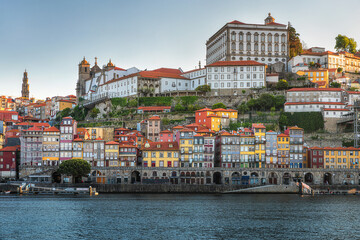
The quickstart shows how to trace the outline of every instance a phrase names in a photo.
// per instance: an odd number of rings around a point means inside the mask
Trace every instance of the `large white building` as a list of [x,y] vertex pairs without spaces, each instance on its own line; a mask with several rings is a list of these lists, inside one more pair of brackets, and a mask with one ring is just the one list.
[[227,23],[211,37],[209,39],[206,44],[207,51],[206,56],[206,62],[208,65],[219,61],[231,61],[252,60],[269,65],[277,63],[282,63],[285,71],[288,59],[288,50],[289,46],[288,41],[288,26],[280,23],[276,23],[274,18],[270,14],[265,20],[265,24],[249,24],[238,21],[234,21]]
[[266,83],[266,65],[255,61],[219,61],[214,63],[213,63],[206,66],[207,79],[207,83],[211,88],[214,95],[235,95],[240,94],[241,89],[258,88],[265,87]]

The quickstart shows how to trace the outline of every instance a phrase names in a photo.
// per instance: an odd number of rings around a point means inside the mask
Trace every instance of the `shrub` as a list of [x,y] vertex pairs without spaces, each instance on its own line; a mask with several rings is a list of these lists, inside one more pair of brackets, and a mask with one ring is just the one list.
[[303,128],[306,133],[310,133],[315,132],[324,128],[324,122],[322,114],[319,112],[301,112],[289,113],[281,112],[279,120],[279,125],[280,129],[284,130],[284,126],[288,127],[289,126],[293,126],[297,125],[298,127]]
[[94,109],[91,109],[90,113],[90,117],[93,118],[97,118],[97,117],[100,112],[101,111],[97,108],[92,108]]
[[222,108],[226,109],[226,105],[222,103],[217,103],[213,105],[212,108],[213,109]]
[[211,87],[208,85],[200,85],[202,86],[198,86],[195,90],[195,91],[204,92],[210,92],[211,91]]

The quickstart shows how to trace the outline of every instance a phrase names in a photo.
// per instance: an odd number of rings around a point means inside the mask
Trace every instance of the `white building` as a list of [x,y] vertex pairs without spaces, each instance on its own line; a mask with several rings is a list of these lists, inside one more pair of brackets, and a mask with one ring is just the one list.
[[339,102],[288,102],[284,104],[284,108],[285,112],[320,112],[324,109],[343,109],[347,106],[343,103]]
[[226,24],[212,36],[209,39],[206,44],[207,49],[206,62],[208,65],[219,61],[229,61],[254,60],[269,65],[276,63],[282,63],[286,66],[288,59],[288,26],[280,23],[276,23],[274,18],[270,14],[265,20],[265,24],[249,24],[237,21],[233,21]]
[[195,90],[198,86],[205,85],[206,83],[206,68],[198,68],[200,69],[196,69],[189,71],[183,73],[182,76],[191,80],[191,89]]
[[346,93],[343,89],[337,88],[294,88],[287,91],[287,103],[297,103],[297,102],[301,103],[308,102],[344,102],[347,100]]
[[266,65],[255,61],[219,61],[206,66],[207,78],[207,83],[211,88],[214,95],[235,95],[239,94],[241,89],[258,88],[265,87],[266,83]]

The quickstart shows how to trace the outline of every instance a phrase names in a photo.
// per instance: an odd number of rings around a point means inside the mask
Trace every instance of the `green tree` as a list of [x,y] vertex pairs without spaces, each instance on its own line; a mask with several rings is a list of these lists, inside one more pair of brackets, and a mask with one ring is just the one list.
[[137,100],[133,99],[133,100],[128,101],[128,107],[137,107],[138,103]]
[[248,106],[245,102],[242,102],[238,107],[238,111],[242,114],[243,114],[249,111],[250,110]]
[[341,88],[341,84],[337,82],[331,82],[330,84],[330,88]]
[[176,112],[180,112],[185,111],[185,107],[179,103],[177,104],[176,104],[174,109]]
[[346,51],[352,53],[356,53],[356,49],[357,45],[356,41],[352,38],[350,38],[345,35],[337,34],[339,35],[335,38],[336,42],[335,46],[334,48],[338,51]]
[[291,25],[289,27],[289,38],[290,52],[289,57],[291,58],[296,56],[300,54],[301,54],[302,50],[302,44],[299,37],[300,37],[300,34],[296,32],[295,28]]
[[61,174],[71,175],[73,178],[73,183],[74,183],[83,177],[87,177],[91,170],[91,165],[86,161],[82,159],[71,159],[69,160],[63,161],[60,165],[58,169],[58,172]]
[[358,88],[352,87],[351,88],[350,86],[349,91],[354,91],[358,90]]
[[226,105],[222,103],[217,103],[213,105],[212,108],[213,109],[222,108],[226,109]]
[[289,121],[287,115],[286,115],[282,112],[279,119],[279,126],[280,130],[283,130],[281,131],[285,130],[284,128],[285,126],[289,126]]
[[339,67],[337,69],[338,74],[339,72],[340,74],[343,70],[343,68]]
[[97,117],[100,112],[100,110],[99,109],[94,107],[95,108],[91,109],[90,113],[90,117],[93,118],[97,118]]
[[164,118],[160,121],[162,121],[162,125],[169,125],[170,124],[170,120],[168,118]]
[[208,85],[200,85],[202,86],[198,86],[195,90],[195,91],[204,92],[210,92],[211,91],[211,87]]
[[274,98],[274,104],[275,108],[279,110],[283,108],[286,101],[286,97],[283,95],[276,95]]
[[284,90],[288,89],[289,86],[287,81],[284,79],[280,79],[276,85],[276,89],[279,90]]

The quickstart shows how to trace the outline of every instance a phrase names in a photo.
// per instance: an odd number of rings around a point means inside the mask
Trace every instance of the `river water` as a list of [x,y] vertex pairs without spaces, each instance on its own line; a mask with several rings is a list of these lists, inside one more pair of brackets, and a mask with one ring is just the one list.
[[0,239],[252,239],[360,239],[360,196],[309,196],[303,197],[296,195],[214,195],[166,194],[103,194],[96,197],[80,196],[28,196],[6,195],[0,196]]

